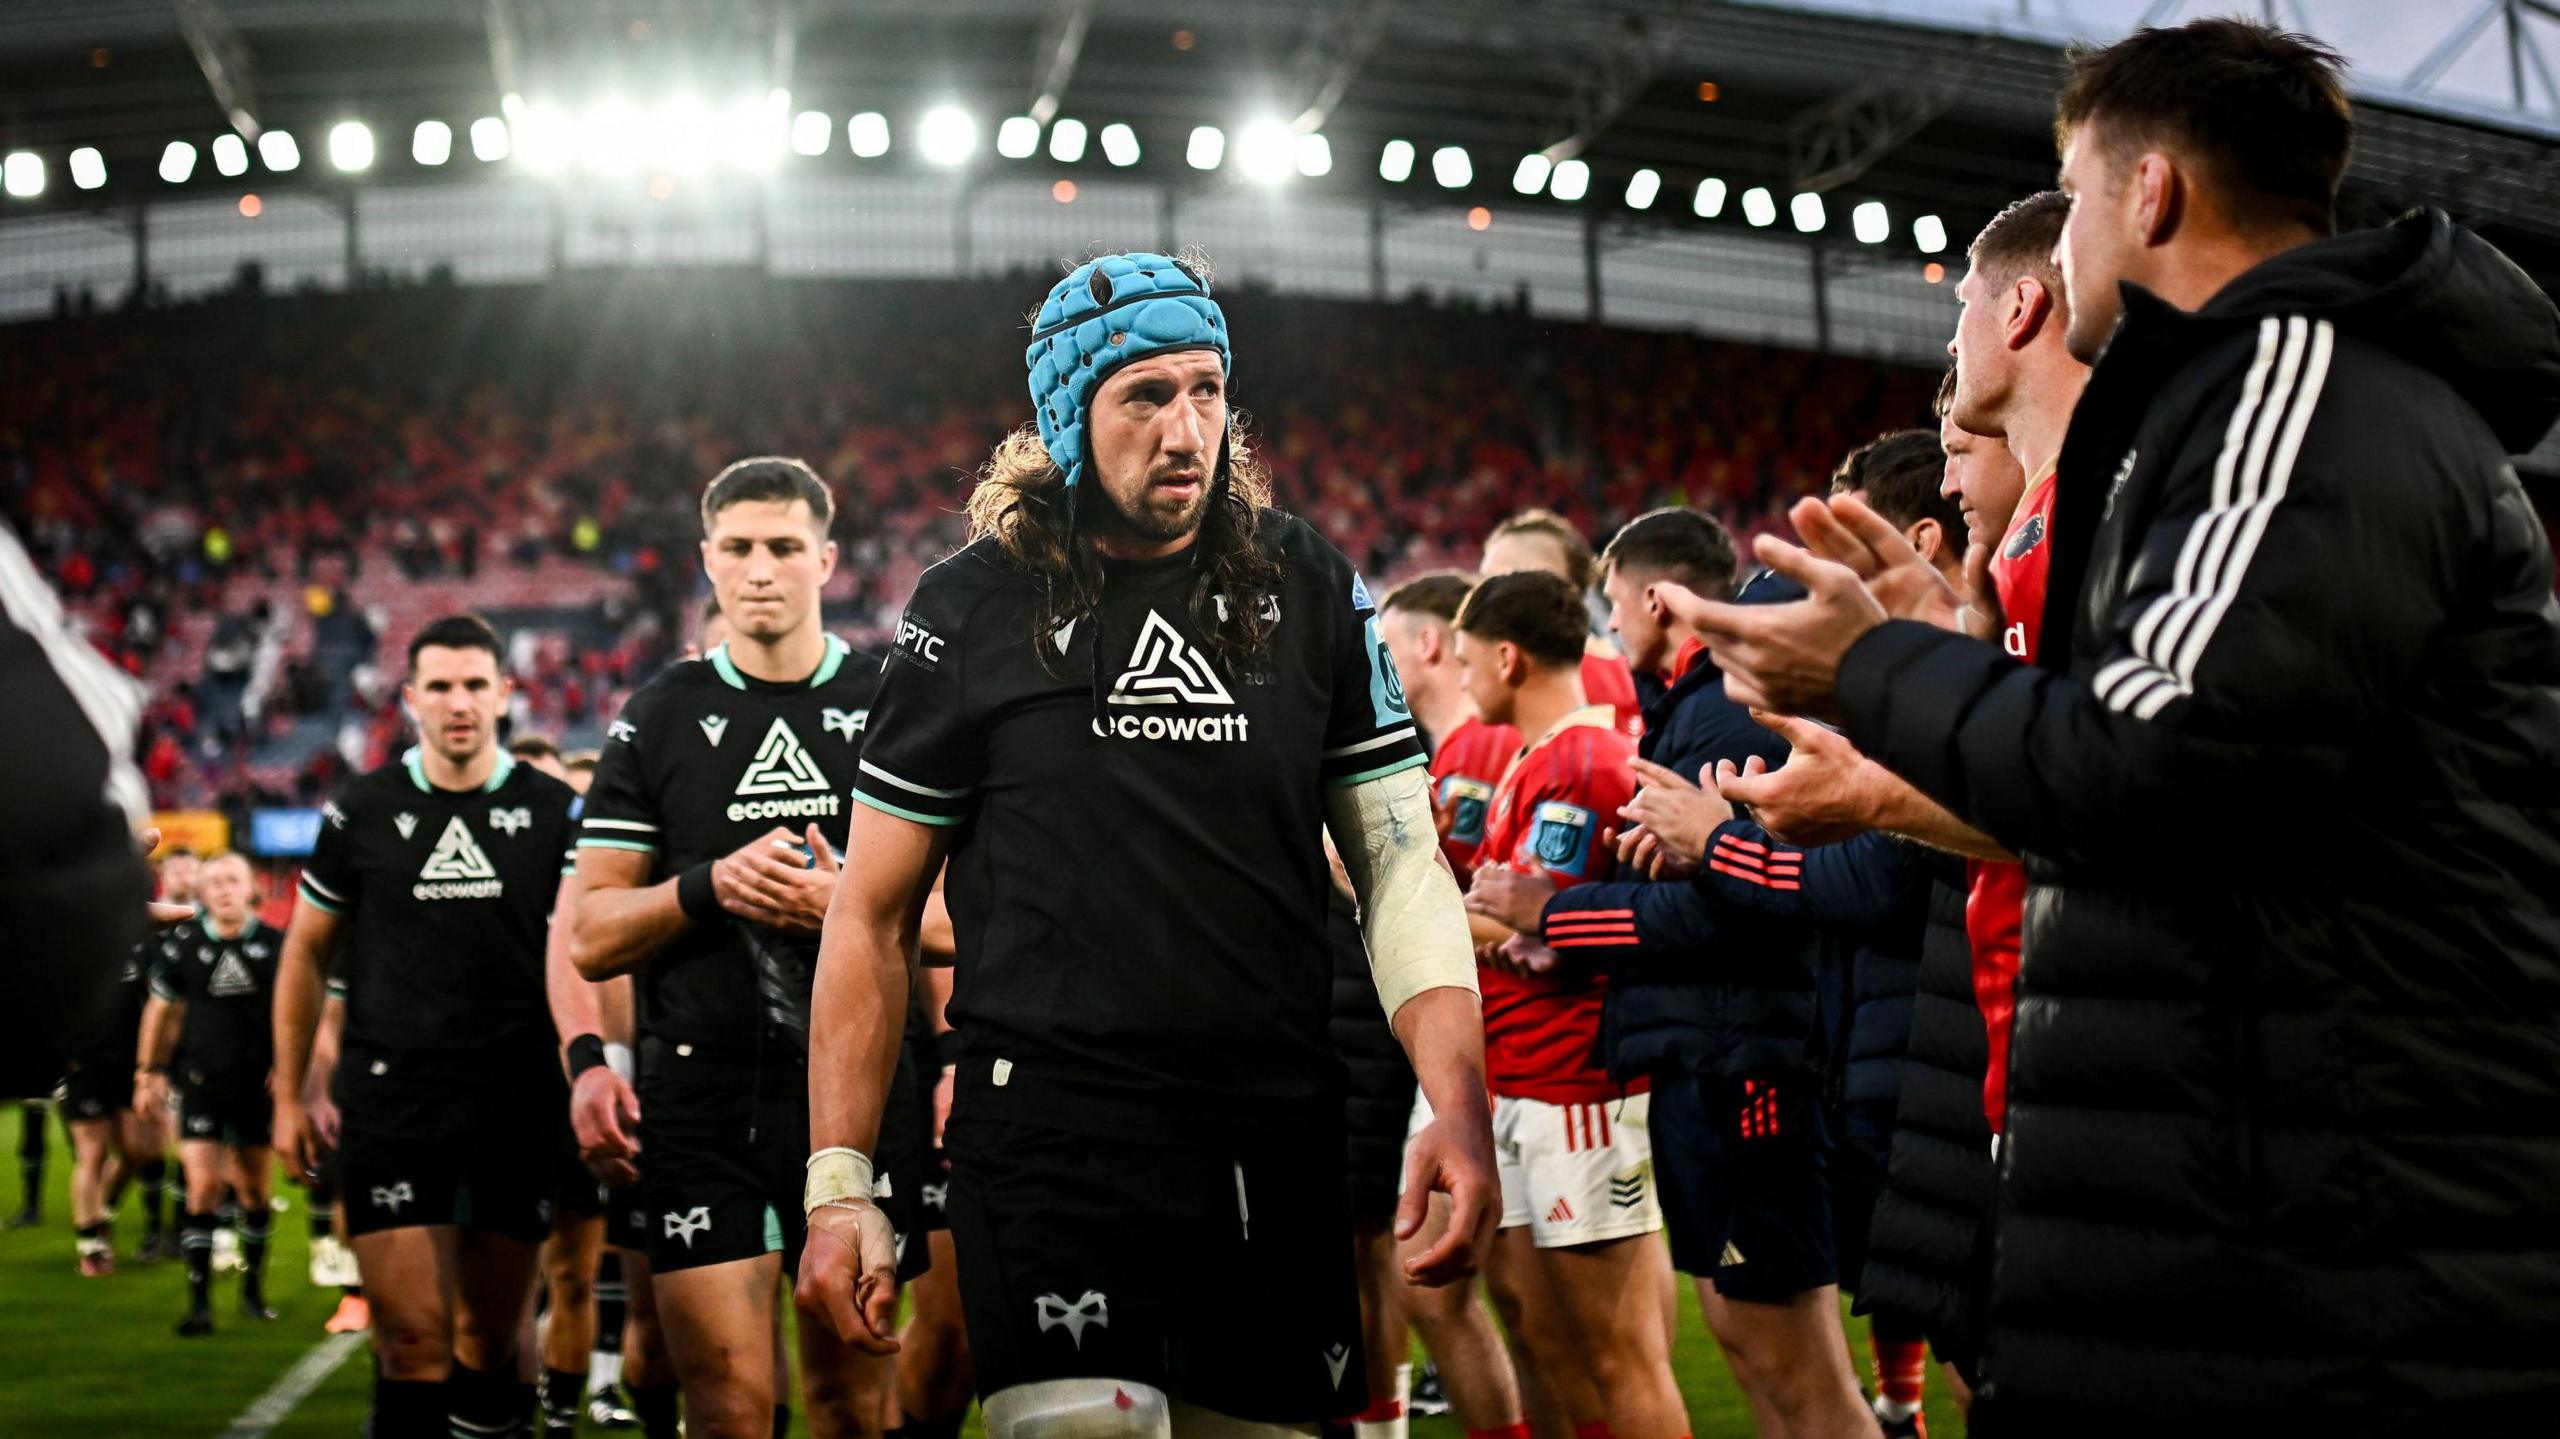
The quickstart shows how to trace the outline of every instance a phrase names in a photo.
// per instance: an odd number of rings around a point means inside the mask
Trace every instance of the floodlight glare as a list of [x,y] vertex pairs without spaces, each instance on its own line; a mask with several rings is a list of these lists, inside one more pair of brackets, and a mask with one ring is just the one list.
[[0,164],[0,183],[11,197],[30,199],[40,197],[45,188],[46,178],[44,162],[38,154],[30,151],[16,151],[8,154]]
[[1522,195],[1535,195],[1545,188],[1554,167],[1549,157],[1542,153],[1530,153],[1522,157],[1515,170],[1512,180],[1514,191]]
[[1125,123],[1114,123],[1104,127],[1100,134],[1100,142],[1106,158],[1115,166],[1125,167],[1136,164],[1141,155],[1141,147],[1133,129]]
[[1300,174],[1308,178],[1318,178],[1328,174],[1333,166],[1330,148],[1327,138],[1318,132],[1296,136],[1294,144],[1295,163]]
[[1087,144],[1087,128],[1083,122],[1070,118],[1059,118],[1051,124],[1048,149],[1051,158],[1060,163],[1076,163],[1083,157]]
[[1590,177],[1588,163],[1576,159],[1569,159],[1555,165],[1550,182],[1550,195],[1558,200],[1570,202],[1582,200],[1587,193]]
[[179,184],[189,179],[196,164],[196,152],[193,146],[183,141],[171,141],[165,148],[159,164],[159,175],[166,183]]
[[1764,187],[1753,187],[1744,193],[1742,203],[1744,217],[1754,227],[1765,227],[1773,223],[1777,214],[1774,198],[1769,190]]
[[569,118],[556,106],[545,101],[522,105],[510,136],[510,151],[518,163],[537,173],[555,172],[565,166],[573,155],[575,138]]
[[1860,242],[1870,244],[1881,243],[1890,236],[1890,221],[1885,206],[1879,201],[1870,200],[1857,205],[1852,212],[1853,233]]
[[1457,189],[1465,187],[1472,180],[1472,166],[1467,152],[1460,146],[1445,146],[1435,151],[1432,158],[1433,175],[1442,188]]
[[83,147],[71,153],[68,163],[69,172],[76,187],[85,191],[101,188],[106,183],[106,169],[102,153],[94,147]]
[[333,167],[342,172],[353,173],[368,169],[373,162],[375,149],[374,138],[369,128],[361,122],[347,121],[332,126],[327,138],[327,149]]
[[1409,179],[1414,167],[1415,147],[1407,140],[1395,139],[1388,142],[1382,149],[1379,166],[1379,177],[1390,182],[1401,183]]
[[824,154],[829,146],[832,130],[831,121],[825,113],[817,111],[802,111],[793,118],[790,134],[790,144],[794,153],[806,157],[816,157]]
[[1294,136],[1287,126],[1276,120],[1266,118],[1252,121],[1238,134],[1234,157],[1236,165],[1248,178],[1260,183],[1275,184],[1288,177],[1293,169]]
[[762,172],[778,164],[787,148],[790,118],[788,91],[774,89],[764,99],[736,101],[719,113],[714,122],[715,158],[742,170]]
[[940,166],[955,166],[966,160],[975,147],[977,136],[975,121],[957,106],[943,105],[929,110],[922,118],[919,130],[919,144],[927,161]]
[[1948,241],[1944,225],[1940,217],[1933,214],[1919,216],[1913,223],[1913,234],[1915,243],[1922,252],[1928,254],[1942,253],[1947,247]]
[[888,151],[891,141],[890,130],[886,117],[877,112],[861,112],[850,117],[848,123],[848,145],[853,155],[865,159],[878,158]]
[[1819,194],[1807,192],[1794,195],[1790,203],[1790,212],[1795,228],[1802,233],[1815,233],[1823,228],[1827,218],[1824,204]]
[[211,145],[211,157],[218,172],[225,177],[236,177],[245,173],[249,165],[248,147],[238,134],[226,133],[215,138]]
[[1040,138],[1040,123],[1029,116],[1011,116],[1002,121],[998,129],[995,144],[997,152],[1003,158],[1016,160],[1028,158],[1037,152]]
[[1219,128],[1212,126],[1198,126],[1190,134],[1186,149],[1186,162],[1197,170],[1215,170],[1222,161],[1225,147],[1225,136]]
[[299,167],[300,159],[298,145],[291,133],[280,129],[269,129],[261,132],[257,145],[259,157],[270,170],[279,173],[291,172]]
[[493,163],[507,159],[511,149],[511,140],[506,121],[496,116],[484,116],[473,121],[468,132],[474,158],[484,163]]
[[418,123],[413,132],[412,154],[414,162],[422,166],[441,166],[450,159],[453,141],[453,131],[445,122],[433,119]]
[[1697,187],[1693,201],[1693,211],[1698,217],[1712,219],[1720,215],[1727,199],[1727,185],[1722,179],[1710,177],[1701,181]]
[[1650,208],[1659,194],[1662,182],[1659,173],[1650,168],[1639,168],[1630,179],[1625,194],[1625,202],[1629,207],[1640,210]]

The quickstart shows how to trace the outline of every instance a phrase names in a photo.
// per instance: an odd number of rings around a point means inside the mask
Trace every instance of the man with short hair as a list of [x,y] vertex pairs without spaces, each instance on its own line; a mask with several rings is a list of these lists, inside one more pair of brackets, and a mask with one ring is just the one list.
[[895,1302],[870,1153],[891,1086],[922,914],[947,853],[959,1045],[948,1207],[971,1354],[990,1438],[1296,1433],[1361,1411],[1368,1396],[1344,1179],[1343,1099],[1330,1037],[1329,830],[1357,896],[1380,999],[1439,1118],[1413,1145],[1396,1231],[1409,1236],[1432,1189],[1452,1191],[1453,1221],[1440,1247],[1407,1263],[1408,1281],[1448,1283],[1471,1270],[1490,1216],[1492,1178],[1478,1008],[1458,897],[1434,839],[1422,750],[1359,575],[1305,523],[1280,513],[1226,405],[1231,337],[1196,262],[1138,252],[1087,261],[1050,291],[1025,352],[1038,424],[1003,441],[970,497],[974,541],[920,579],[885,674],[855,792],[855,863],[837,888],[816,990],[803,1328],[885,1349]]
[[281,940],[256,917],[254,880],[246,857],[231,851],[202,864],[197,885],[202,914],[170,931],[140,1024],[134,1106],[142,1114],[165,1109],[173,1070],[181,1083],[180,1156],[186,1179],[186,1211],[181,1238],[189,1306],[176,1331],[195,1338],[213,1332],[209,1295],[215,1215],[228,1185],[238,1197],[243,1257],[241,1306],[244,1316],[261,1321],[276,1317],[263,1298],[264,1263],[271,1222],[271,1118],[264,1090],[273,1057],[270,1003]]
[[[1576,593],[1588,596],[1598,576],[1598,561],[1581,531],[1552,511],[1532,507],[1509,516],[1489,534],[1483,548],[1479,574],[1486,576],[1536,569],[1559,576],[1575,587]],[[1604,638],[1586,633],[1581,679],[1590,703],[1609,705],[1622,732],[1634,736],[1641,725],[1642,703],[1627,658]]]
[[293,1171],[316,1177],[322,1148],[306,1100],[306,1074],[333,970],[342,970],[345,1010],[330,1083],[338,1117],[336,1166],[349,1243],[363,1278],[377,1364],[373,1425],[380,1438],[507,1431],[530,1418],[534,1394],[518,1380],[517,1324],[531,1296],[539,1248],[550,1227],[567,1105],[550,1043],[540,968],[548,918],[573,834],[569,788],[499,748],[496,731],[510,694],[497,633],[475,615],[436,618],[411,636],[404,695],[420,740],[394,762],[348,780],[332,798],[300,887],[277,988],[274,1111],[278,1140]]
[[[1983,1420],[2031,1433],[2530,1433],[2548,1427],[2560,1376],[2547,1333],[2551,1156],[2560,1137],[2560,799],[2560,631],[2549,546],[2508,461],[2560,417],[2560,314],[2508,260],[2436,211],[2358,235],[2329,235],[2353,127],[2336,57],[2313,41],[2245,21],[2210,19],[2077,55],[2059,107],[2069,349],[2096,364],[2061,450],[2046,614],[2055,639],[2029,665],[1978,642],[1905,621],[1884,596],[1922,593],[1914,561],[1850,510],[1798,518],[1820,558],[1768,541],[1763,554],[1808,585],[1806,603],[1754,612],[1691,604],[1738,690],[1777,708],[1839,714],[1857,744],[2029,860],[2028,975],[2012,1040]],[[2192,843],[2198,814],[2244,817],[2249,861],[2199,889]]]
[[[799,459],[757,456],[725,467],[703,490],[703,560],[727,634],[700,658],[672,665],[631,697],[613,724],[582,815],[571,964],[589,981],[633,975],[640,1031],[636,1104],[647,1125],[637,1178],[647,1202],[650,1280],[684,1400],[686,1431],[700,1439],[755,1439],[787,1420],[787,1369],[777,1348],[777,1285],[802,1262],[801,1168],[807,1153],[812,974],[864,748],[881,667],[824,630],[820,591],[835,569],[834,500],[824,480]],[[810,1430],[826,1439],[880,1431],[890,1376],[886,1363],[810,1323],[797,1326],[801,1390]],[[894,1047],[897,1096],[880,1189],[900,1238],[912,1238],[930,1144],[913,1057]],[[565,1045],[582,1111],[624,1096],[599,1032],[570,1035]],[[908,1242],[893,1263],[896,1278],[912,1278],[928,1260],[924,1243]]]
[[[1652,1237],[1663,1225],[1652,1177],[1646,1081],[1620,1085],[1599,1064],[1602,973],[1596,965],[1559,965],[1544,956],[1496,959],[1482,974],[1488,1075],[1504,1201],[1499,1245],[1510,1247],[1506,1262],[1534,1272],[1544,1284],[1516,1283],[1510,1289],[1551,1295],[1553,1315],[1504,1308],[1541,1374],[1586,1375],[1608,1432],[1629,1439],[1672,1439],[1690,1428],[1668,1359],[1669,1334],[1646,1297],[1672,1288],[1667,1253]],[[1587,705],[1578,680],[1588,622],[1580,594],[1560,578],[1535,570],[1491,576],[1476,584],[1455,622],[1462,684],[1484,719],[1534,736],[1507,768],[1490,806],[1477,874],[1515,870],[1558,884],[1608,878],[1616,863],[1605,833],[1632,795],[1634,747],[1605,706]],[[1479,953],[1510,936],[1478,926]]]

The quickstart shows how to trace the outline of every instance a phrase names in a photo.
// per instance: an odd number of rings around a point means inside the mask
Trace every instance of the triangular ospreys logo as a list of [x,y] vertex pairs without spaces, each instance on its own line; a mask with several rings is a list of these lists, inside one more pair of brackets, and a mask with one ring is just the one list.
[[1115,682],[1109,696],[1111,703],[1126,705],[1165,705],[1184,703],[1199,705],[1231,705],[1235,702],[1203,654],[1191,646],[1159,612],[1150,609],[1127,668]]
[[252,995],[256,990],[256,981],[238,955],[226,952],[221,957],[214,971],[207,982],[207,994],[217,998],[231,998]]
[[497,873],[494,866],[473,838],[464,818],[458,815],[451,818],[421,870],[419,877],[421,881],[460,881],[494,879]]
[[777,717],[760,743],[752,761],[734,791],[739,796],[826,791],[830,787],[784,719]]

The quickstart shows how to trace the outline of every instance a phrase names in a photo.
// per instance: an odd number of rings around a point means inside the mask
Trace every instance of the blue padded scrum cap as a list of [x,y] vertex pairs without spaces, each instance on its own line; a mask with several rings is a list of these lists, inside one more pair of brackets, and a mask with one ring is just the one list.
[[1140,356],[1182,349],[1213,349],[1231,374],[1233,363],[1223,314],[1200,278],[1172,257],[1145,251],[1103,256],[1079,266],[1052,289],[1037,315],[1025,360],[1041,441],[1072,492],[1086,463],[1086,428],[1091,400],[1099,384],[1116,368]]

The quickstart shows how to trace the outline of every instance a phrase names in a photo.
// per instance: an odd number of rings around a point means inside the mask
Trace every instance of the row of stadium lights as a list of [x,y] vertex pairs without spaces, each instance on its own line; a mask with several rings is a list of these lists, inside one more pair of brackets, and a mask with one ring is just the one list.
[[[715,109],[682,99],[644,111],[610,101],[573,118],[552,105],[506,100],[507,115],[476,118],[466,130],[470,153],[483,164],[514,159],[537,173],[557,173],[574,162],[604,174],[634,170],[646,156],[653,167],[695,172],[716,160],[751,170],[771,169],[786,151],[808,158],[825,155],[835,134],[831,116],[813,109],[790,113],[787,92],[776,90],[765,101]],[[1334,168],[1331,147],[1322,133],[1299,133],[1277,120],[1259,120],[1240,129],[1232,146],[1219,126],[1193,128],[1183,154],[1190,167],[1208,172],[1227,165],[1260,184],[1326,176]],[[1111,165],[1128,168],[1140,159],[1139,137],[1127,123],[1106,124],[1095,137],[1079,119],[1059,118],[1047,126],[1046,153],[1058,163],[1077,163],[1094,139]],[[1586,162],[1534,153],[1522,156],[1511,177],[1515,193],[1577,203],[1589,193],[1592,172]],[[967,112],[945,104],[923,114],[916,144],[928,163],[956,167],[976,152],[979,126]],[[328,161],[341,173],[367,171],[376,157],[374,132],[362,122],[346,120],[326,133]],[[0,159],[0,189],[21,200],[42,196],[48,180],[42,156],[21,150]],[[891,148],[890,122],[880,112],[860,112],[845,122],[846,147],[857,158],[878,159]],[[412,131],[411,157],[420,166],[439,167],[454,157],[456,133],[442,120],[425,120]],[[994,150],[1006,160],[1029,159],[1042,149],[1042,125],[1017,114],[997,126]],[[1462,190],[1474,181],[1473,159],[1465,148],[1448,144],[1431,152],[1429,173],[1443,189]],[[272,173],[290,173],[303,162],[292,133],[268,128],[256,138],[257,159]],[[1891,219],[1882,201],[1868,200],[1851,209],[1851,231],[1859,242],[1878,245],[1891,237]],[[1382,149],[1377,174],[1390,184],[1413,178],[1420,155],[1412,141],[1393,138]],[[209,145],[213,167],[226,178],[247,173],[251,146],[237,134],[224,134]],[[1785,210],[1797,232],[1815,234],[1829,223],[1823,196],[1808,192],[1791,195]],[[1752,186],[1739,195],[1740,215],[1753,227],[1768,228],[1779,219],[1778,199],[1768,187]],[[105,158],[95,147],[81,147],[67,158],[72,183],[85,192],[106,184]],[[162,153],[157,173],[169,185],[188,182],[198,163],[195,145],[171,140]],[[1629,178],[1623,199],[1634,210],[1652,210],[1664,187],[1659,171],[1643,167]],[[1696,183],[1691,210],[1702,219],[1720,218],[1730,198],[1726,181],[1711,176]],[[1911,223],[1912,242],[1924,255],[1944,252],[1948,238],[1940,216],[1923,213]],[[1469,223],[1485,229],[1490,214],[1479,209]]]

